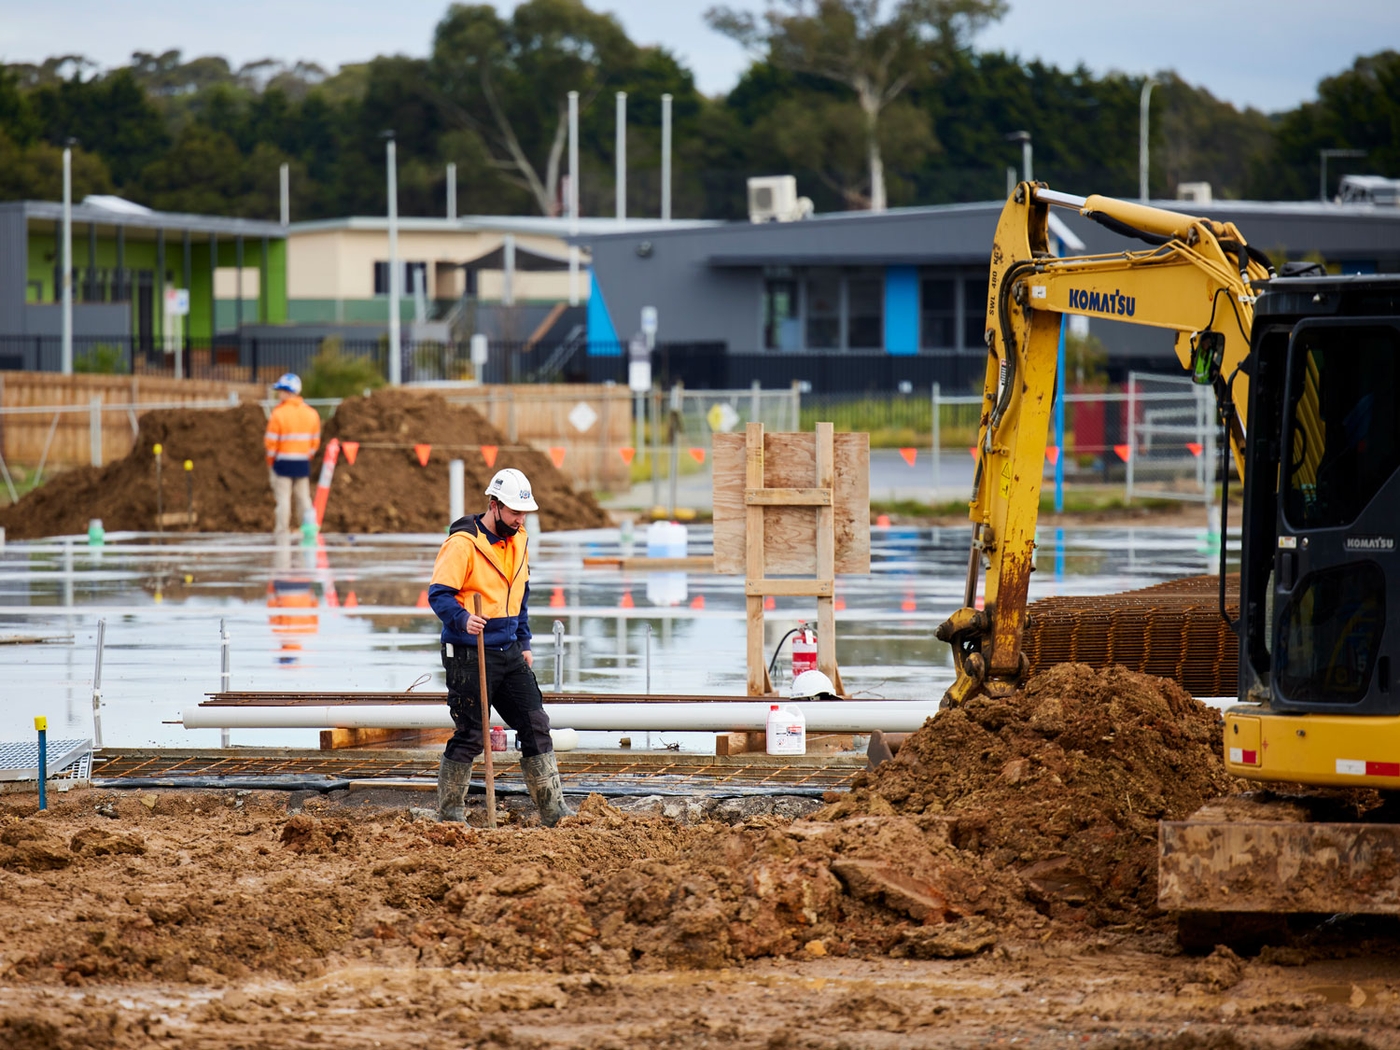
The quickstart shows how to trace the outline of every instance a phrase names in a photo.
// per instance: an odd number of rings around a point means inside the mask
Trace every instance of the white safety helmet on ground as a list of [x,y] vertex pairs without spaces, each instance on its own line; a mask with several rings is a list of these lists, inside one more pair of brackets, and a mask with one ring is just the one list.
[[302,384],[299,376],[293,373],[285,373],[273,385],[273,390],[286,391],[296,395],[300,395],[302,391]]
[[808,670],[798,675],[792,684],[789,696],[793,699],[807,699],[836,698],[836,693],[834,684],[828,676],[819,670]]
[[496,499],[509,509],[520,512],[533,512],[539,509],[533,497],[530,481],[521,471],[513,468],[505,468],[496,472],[484,493]]

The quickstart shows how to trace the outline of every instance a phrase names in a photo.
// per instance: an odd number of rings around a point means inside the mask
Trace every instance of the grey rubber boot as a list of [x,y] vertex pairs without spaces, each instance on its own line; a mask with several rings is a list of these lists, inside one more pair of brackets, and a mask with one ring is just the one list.
[[465,821],[464,803],[468,788],[472,764],[459,762],[443,757],[440,762],[437,790],[437,809],[439,822],[461,822]]
[[565,802],[555,753],[551,752],[522,758],[521,767],[530,796],[539,811],[541,823],[547,827],[554,827],[563,817],[576,815],[576,811]]

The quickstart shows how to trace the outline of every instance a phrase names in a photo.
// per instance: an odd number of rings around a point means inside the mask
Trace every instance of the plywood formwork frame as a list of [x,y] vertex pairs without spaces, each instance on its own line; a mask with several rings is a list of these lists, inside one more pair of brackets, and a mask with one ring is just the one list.
[[844,693],[835,652],[835,571],[869,573],[868,434],[835,434],[831,423],[818,423],[814,434],[765,434],[762,423],[748,423],[744,435],[715,435],[715,571],[746,574],[748,694],[757,697],[774,693],[764,649],[764,599],[769,596],[812,596],[817,600],[818,668],[829,676],[839,693]]

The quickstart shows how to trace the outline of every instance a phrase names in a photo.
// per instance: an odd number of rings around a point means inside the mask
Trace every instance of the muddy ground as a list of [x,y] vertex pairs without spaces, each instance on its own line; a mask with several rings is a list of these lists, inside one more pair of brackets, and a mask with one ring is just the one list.
[[910,738],[897,757],[820,806],[724,804],[705,821],[672,802],[582,800],[579,815],[547,830],[513,797],[502,828],[437,824],[419,810],[427,795],[376,791],[316,793],[73,790],[39,814],[34,796],[0,796],[0,1048],[253,1047],[825,1047],[1098,1046],[1351,1048],[1400,1046],[1400,935],[1393,920],[1305,917],[1258,955],[1187,955],[1178,946],[1174,921],[1155,908],[1155,821],[1184,815],[1236,786],[1219,767],[1219,718],[1167,680],[1066,664],[1031,680],[1018,697],[946,709]]

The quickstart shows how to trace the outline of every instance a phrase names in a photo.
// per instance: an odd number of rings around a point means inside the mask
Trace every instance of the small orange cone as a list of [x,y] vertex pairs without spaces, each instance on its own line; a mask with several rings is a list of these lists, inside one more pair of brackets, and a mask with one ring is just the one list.
[[630,465],[634,459],[636,451],[634,447],[622,447],[619,451],[624,463]]
[[431,453],[432,444],[415,444],[413,447],[416,456],[421,466],[426,467]]
[[834,611],[844,611],[846,608],[846,603],[844,598],[840,596],[836,596],[834,599],[833,604]]
[[332,587],[328,587],[325,592],[325,596],[328,608],[337,608],[341,605],[337,591]]
[[689,448],[689,453],[696,462],[703,465],[705,461],[706,455],[705,449],[696,447]]
[[498,446],[492,445],[483,445],[479,448],[488,468],[493,468],[496,461],[498,450]]
[[427,590],[422,590],[417,600],[416,605],[417,608],[430,608]]
[[916,610],[917,604],[913,592],[906,592],[904,599],[901,605],[901,610],[905,612],[912,612]]
[[975,460],[979,457],[979,450],[977,446],[971,446],[968,450],[972,458]]
[[1190,442],[1186,446],[1193,456],[1194,457],[1198,457],[1202,455],[1204,446],[1200,443]]
[[690,608],[699,610],[705,608],[705,599],[703,595],[698,595],[689,603]]
[[556,608],[565,607],[566,601],[563,587],[555,587],[552,592],[549,604],[550,608]]
[[630,590],[624,592],[619,602],[619,608],[634,608],[634,602],[630,592]]
[[348,594],[342,605],[342,607],[346,609],[357,608],[359,604],[355,590],[351,590]]
[[355,464],[360,443],[356,441],[341,441],[341,449],[345,456],[347,463],[351,465]]
[[776,609],[776,602],[774,597],[770,595],[765,597],[763,606],[766,611],[772,611]]
[[1051,445],[1046,447],[1046,454],[1047,458],[1052,465],[1057,464],[1060,454],[1060,450],[1058,446]]
[[899,450],[901,456],[909,466],[914,467],[917,458],[918,449],[914,447],[902,447]]
[[567,450],[563,447],[550,447],[548,451],[551,460],[556,469],[562,468]]
[[1119,444],[1113,446],[1115,452],[1122,461],[1126,463],[1130,457],[1131,450],[1129,444]]

